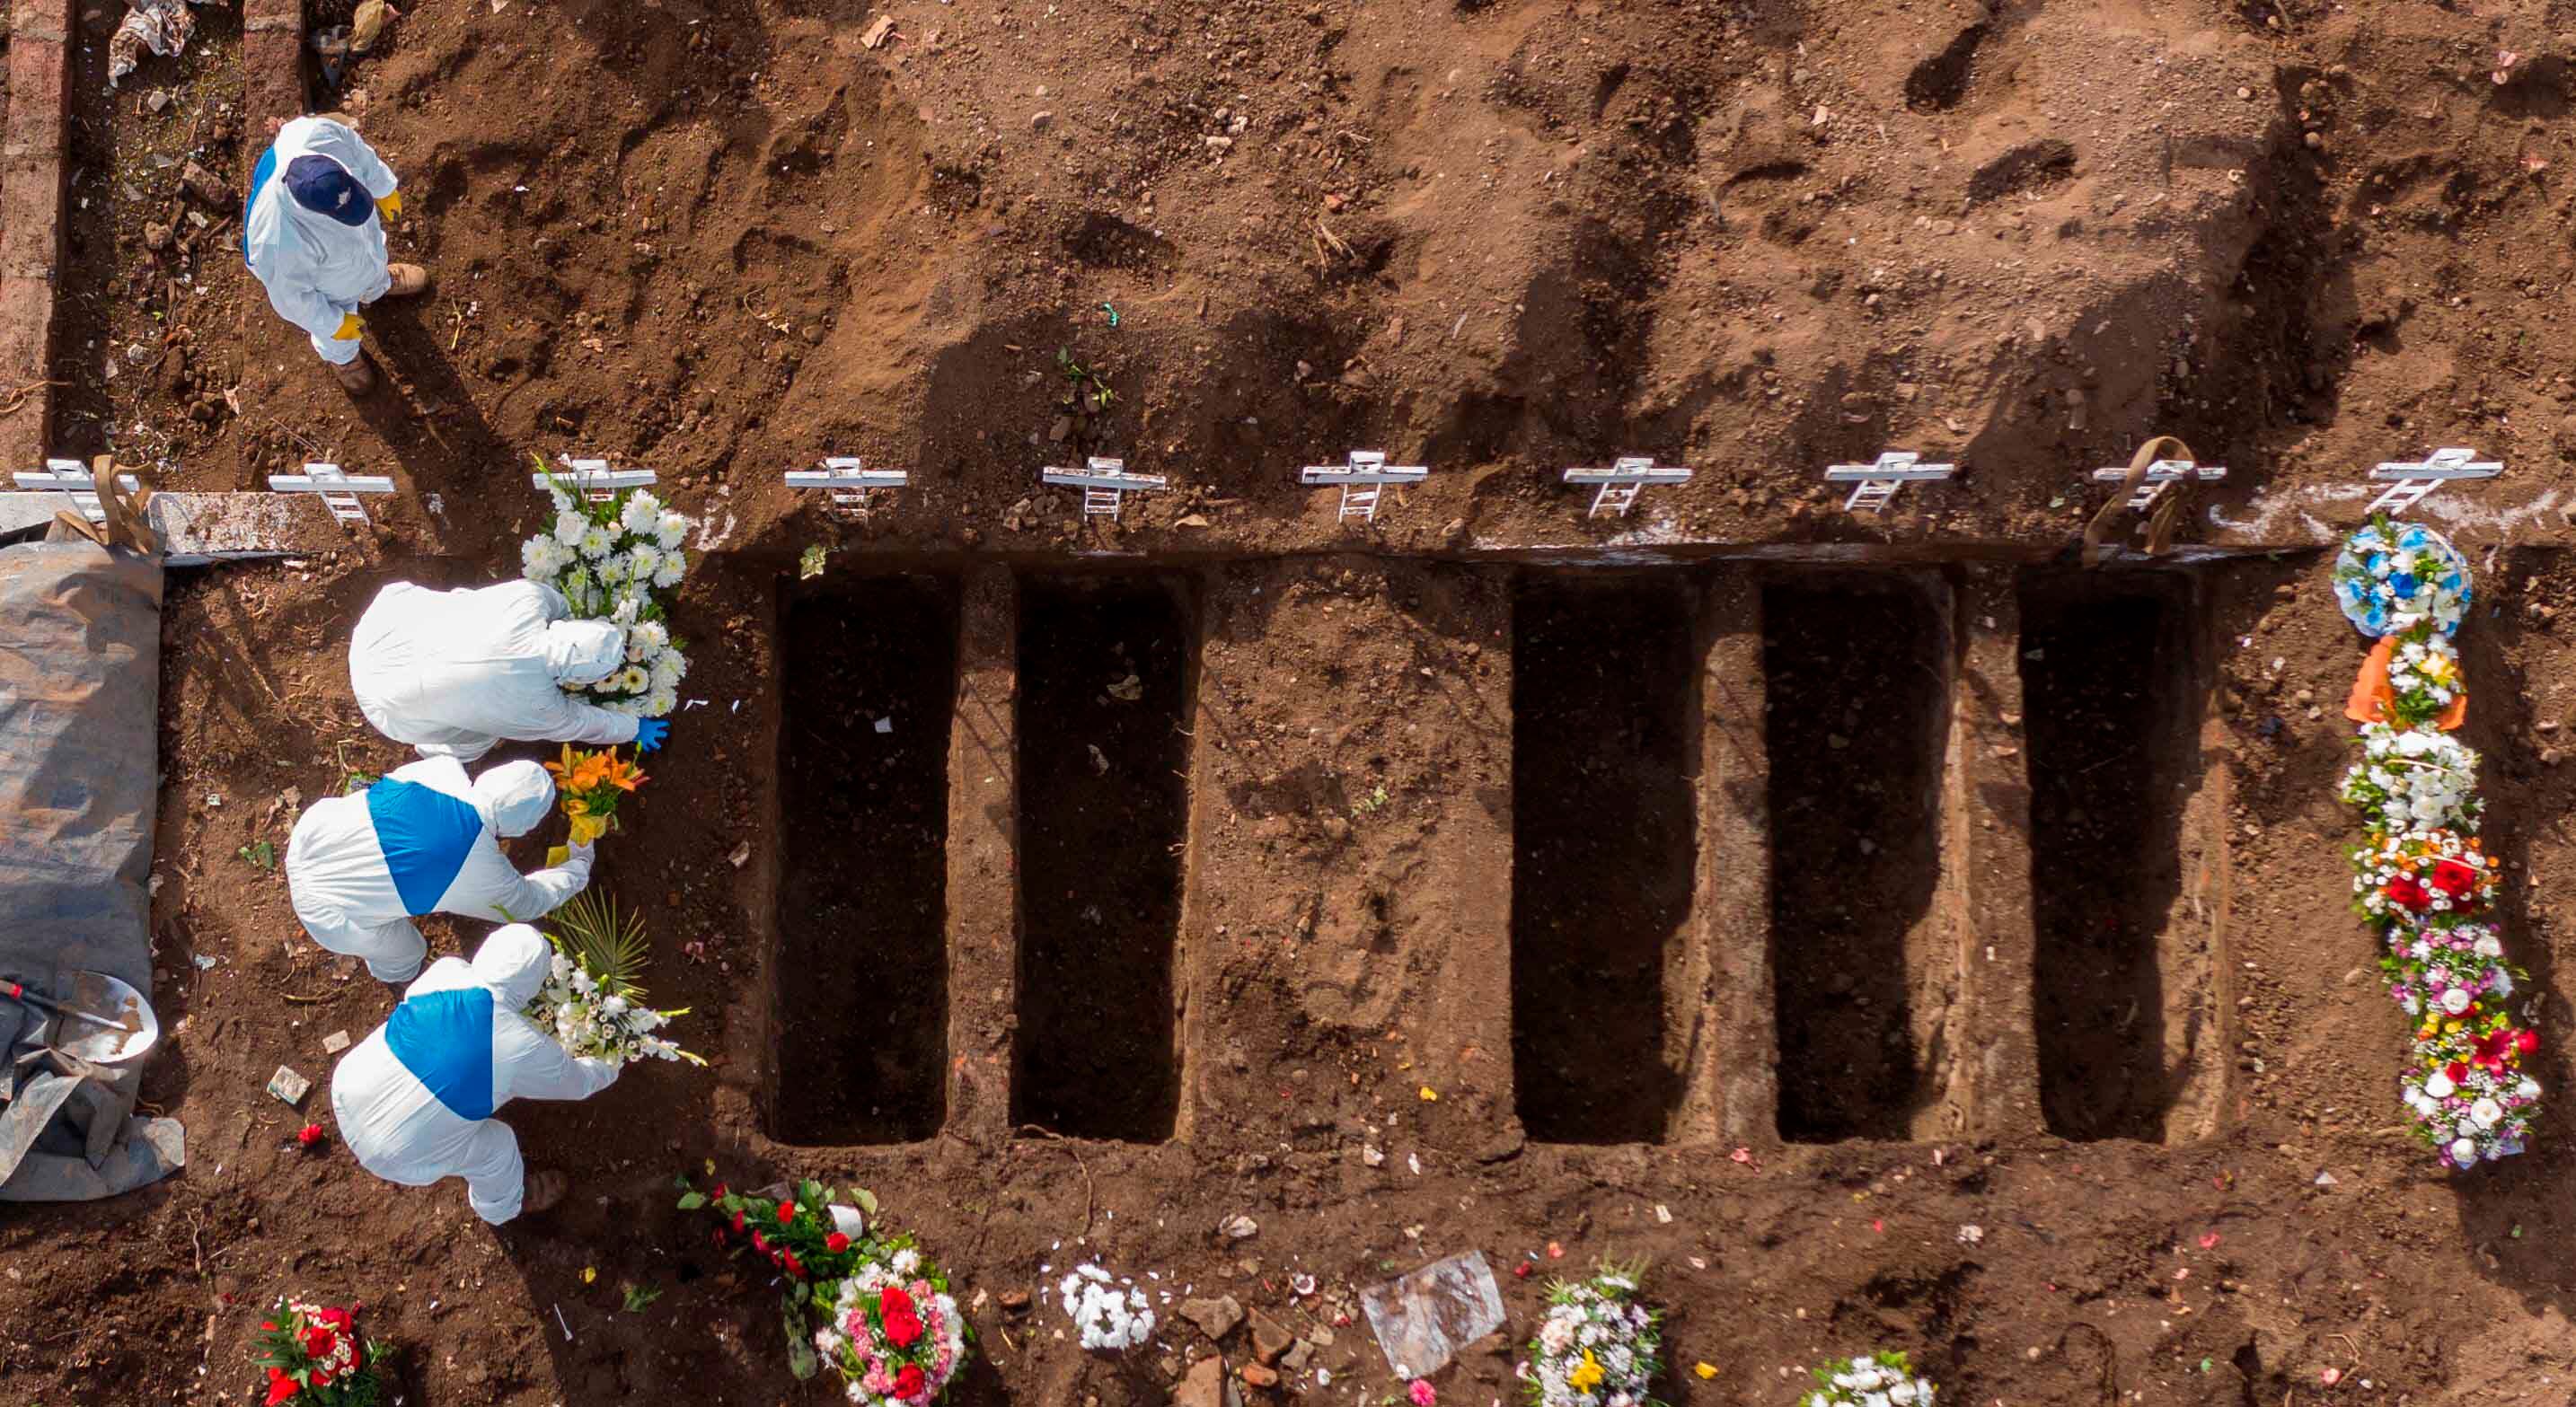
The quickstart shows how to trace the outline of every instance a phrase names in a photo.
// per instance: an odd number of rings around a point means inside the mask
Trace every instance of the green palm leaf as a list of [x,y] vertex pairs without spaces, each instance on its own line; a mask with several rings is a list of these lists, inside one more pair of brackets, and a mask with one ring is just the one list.
[[609,992],[636,1000],[643,995],[638,979],[649,962],[649,943],[640,911],[621,910],[614,899],[596,890],[587,890],[558,908],[553,915],[554,939],[563,951],[585,967]]

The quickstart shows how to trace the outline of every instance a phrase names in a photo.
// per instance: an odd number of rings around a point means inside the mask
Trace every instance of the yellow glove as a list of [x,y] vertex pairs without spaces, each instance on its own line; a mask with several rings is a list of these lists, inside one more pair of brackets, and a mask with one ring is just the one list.
[[376,201],[375,204],[381,219],[388,222],[400,215],[402,210],[401,194],[398,190]]
[[344,314],[343,321],[335,332],[333,340],[357,340],[361,335],[362,323],[355,313]]

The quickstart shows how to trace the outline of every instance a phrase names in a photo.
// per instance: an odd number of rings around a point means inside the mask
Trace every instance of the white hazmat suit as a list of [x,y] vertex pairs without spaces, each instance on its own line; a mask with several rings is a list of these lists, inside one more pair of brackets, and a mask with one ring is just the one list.
[[350,657],[351,686],[364,716],[378,731],[427,755],[474,761],[503,739],[625,744],[637,739],[640,719],[581,701],[561,687],[597,682],[624,663],[624,631],[612,622],[574,619],[562,594],[538,582],[516,581],[483,588],[442,591],[396,582],[379,592],[354,629]]
[[345,323],[361,306],[383,298],[390,286],[387,241],[381,217],[371,205],[354,225],[305,206],[293,197],[283,176],[298,157],[314,156],[336,163],[376,202],[396,194],[399,179],[354,129],[326,118],[306,116],[287,122],[255,168],[245,213],[244,256],[279,315],[309,333],[316,352],[327,362],[346,365],[361,356],[360,338],[340,335]]
[[573,1057],[519,1013],[541,988],[553,958],[550,946],[534,928],[514,923],[493,931],[471,963],[452,957],[436,961],[408,990],[390,1018],[349,1052],[334,1070],[329,1097],[341,1136],[362,1167],[380,1178],[405,1186],[428,1186],[450,1176],[467,1180],[470,1208],[484,1221],[498,1225],[520,1214],[525,1172],[513,1130],[490,1115],[513,1098],[582,1100],[615,1082],[619,1067],[606,1061]]
[[433,758],[399,768],[360,793],[317,801],[297,822],[286,851],[285,870],[295,913],[315,942],[331,952],[362,958],[379,981],[406,982],[418,974],[427,947],[411,918],[442,911],[500,922],[534,920],[586,888],[594,860],[591,846],[575,846],[567,864],[522,876],[501,852],[499,839],[527,834],[543,822],[554,806],[557,789],[542,767],[529,761],[502,764],[469,781],[462,765],[451,758]]

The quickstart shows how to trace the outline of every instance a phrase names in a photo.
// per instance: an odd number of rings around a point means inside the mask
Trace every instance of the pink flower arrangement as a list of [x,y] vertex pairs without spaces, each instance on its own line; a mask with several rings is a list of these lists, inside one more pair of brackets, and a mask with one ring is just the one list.
[[941,1399],[970,1354],[971,1333],[943,1275],[904,1240],[859,1266],[836,1286],[825,1323],[815,1334],[815,1350],[848,1381],[850,1398],[864,1407],[924,1407]]

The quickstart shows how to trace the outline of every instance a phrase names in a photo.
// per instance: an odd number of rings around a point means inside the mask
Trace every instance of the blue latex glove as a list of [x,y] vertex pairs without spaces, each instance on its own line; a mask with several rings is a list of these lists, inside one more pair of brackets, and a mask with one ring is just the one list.
[[660,749],[668,734],[669,726],[666,720],[645,719],[639,720],[636,744],[640,752],[651,752]]

